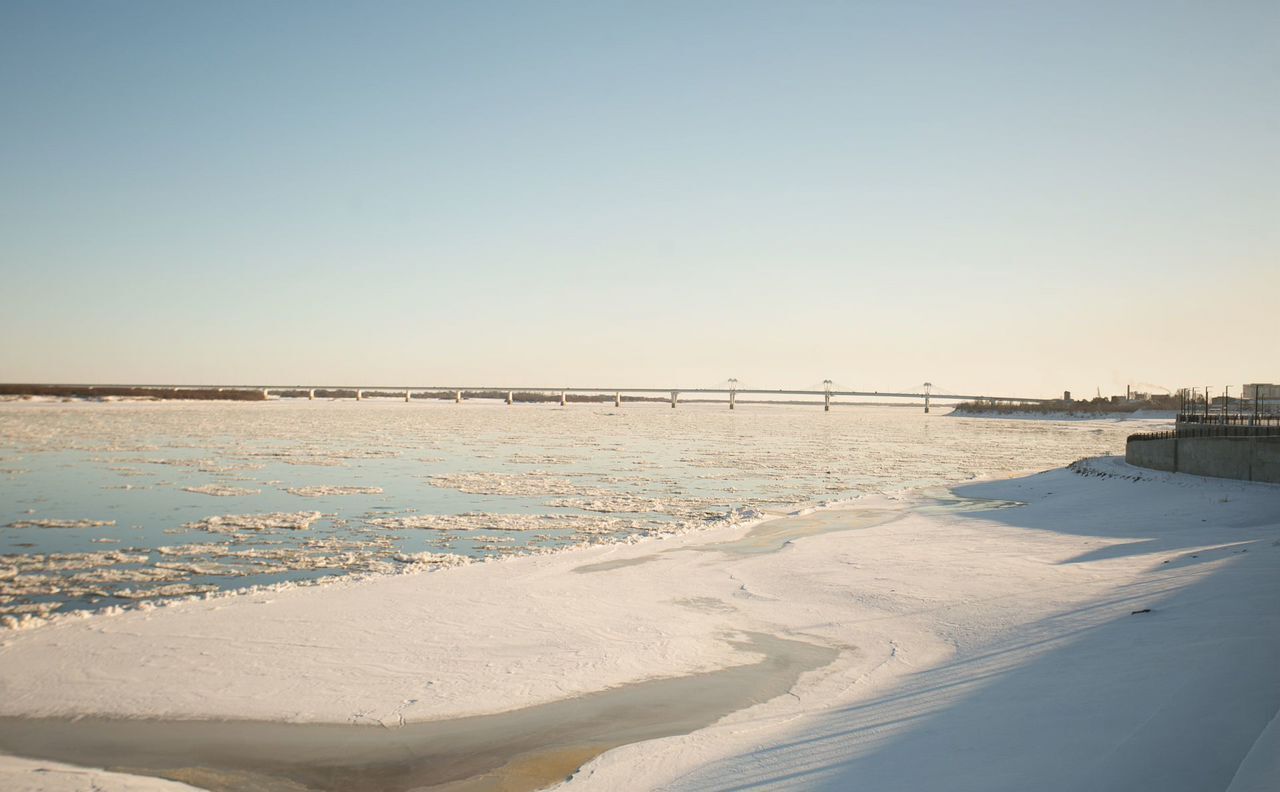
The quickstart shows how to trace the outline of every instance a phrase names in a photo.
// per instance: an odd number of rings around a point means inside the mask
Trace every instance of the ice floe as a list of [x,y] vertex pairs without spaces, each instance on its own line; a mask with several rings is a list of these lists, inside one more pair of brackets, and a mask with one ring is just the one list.
[[374,486],[334,486],[318,485],[312,486],[289,487],[284,490],[290,494],[306,497],[382,494],[384,489]]
[[185,524],[184,528],[214,533],[263,532],[281,530],[305,530],[322,517],[321,512],[275,512],[262,514],[222,515],[213,516]]
[[600,534],[624,531],[652,531],[658,529],[656,521],[564,514],[520,514],[466,513],[457,515],[416,515],[401,517],[372,518],[365,521],[370,525],[391,530],[406,530],[415,529],[441,531],[513,531],[517,532],[561,530],[587,534]]
[[89,528],[115,526],[116,520],[77,519],[73,520],[63,519],[47,519],[41,518],[15,521],[8,524],[8,527],[17,529],[28,528],[82,529]]
[[255,495],[260,494],[261,490],[244,488],[239,487],[215,484],[206,484],[206,485],[183,487],[183,491],[213,496],[225,497]]
[[535,470],[517,473],[508,473],[489,471],[433,475],[428,480],[433,486],[452,489],[469,494],[492,495],[608,497],[617,493],[602,488],[580,483],[569,478],[564,473],[554,474],[546,471]]

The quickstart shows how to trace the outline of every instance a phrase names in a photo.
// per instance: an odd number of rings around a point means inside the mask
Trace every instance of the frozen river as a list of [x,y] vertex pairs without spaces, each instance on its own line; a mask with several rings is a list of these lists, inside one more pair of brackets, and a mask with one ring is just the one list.
[[11,402],[0,404],[0,614],[7,624],[73,609],[99,609],[250,586],[312,580],[336,574],[402,572],[493,557],[683,532],[772,511],[1067,463],[1087,455],[1120,453],[1127,434],[1150,428],[1151,422],[1005,420],[925,415],[914,407],[842,406],[831,412],[803,406],[741,405],[734,412],[715,405],[596,405],[408,404],[391,400],[354,402]]

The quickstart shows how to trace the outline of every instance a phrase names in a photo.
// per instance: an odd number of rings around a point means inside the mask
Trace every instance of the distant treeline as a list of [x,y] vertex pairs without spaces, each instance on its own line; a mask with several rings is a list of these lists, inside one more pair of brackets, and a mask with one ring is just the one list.
[[13,384],[0,384],[0,395],[61,397],[66,398],[93,398],[116,397],[164,399],[259,401],[265,398],[260,390],[198,388],[182,388],[118,386],[92,386]]

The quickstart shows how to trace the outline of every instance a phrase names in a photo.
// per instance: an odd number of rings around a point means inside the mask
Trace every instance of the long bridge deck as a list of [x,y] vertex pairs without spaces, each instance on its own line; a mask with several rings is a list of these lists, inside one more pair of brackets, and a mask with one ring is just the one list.
[[313,399],[319,394],[329,398],[352,398],[359,400],[373,396],[401,396],[408,402],[415,396],[451,394],[457,402],[478,396],[504,398],[508,404],[514,403],[516,394],[542,394],[559,395],[559,404],[566,405],[568,394],[612,396],[616,405],[621,406],[623,395],[654,394],[669,395],[672,408],[678,405],[680,395],[705,396],[724,396],[731,410],[739,397],[819,397],[828,411],[835,398],[922,399],[927,413],[931,401],[996,401],[1009,403],[1040,404],[1056,400],[1034,397],[975,395],[935,392],[928,383],[919,391],[865,391],[833,388],[777,389],[730,386],[676,388],[665,387],[508,386],[411,385],[235,385],[194,385],[58,384],[54,385],[0,385],[0,391],[8,393],[22,392],[73,395],[88,395],[127,392],[131,395],[168,395],[179,398],[202,398],[198,394],[236,393]]

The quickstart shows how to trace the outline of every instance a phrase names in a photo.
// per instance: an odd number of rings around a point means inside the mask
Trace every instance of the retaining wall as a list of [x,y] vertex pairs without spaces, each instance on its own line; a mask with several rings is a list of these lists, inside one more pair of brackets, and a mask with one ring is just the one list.
[[1131,439],[1127,442],[1125,459],[1128,463],[1145,468],[1196,475],[1275,483],[1280,483],[1280,437],[1267,436],[1263,437],[1199,437],[1144,439]]
[[1129,440],[1126,445],[1125,460],[1130,464],[1146,468],[1172,472],[1176,471],[1175,452],[1177,440],[1170,438],[1168,439],[1136,440]]

